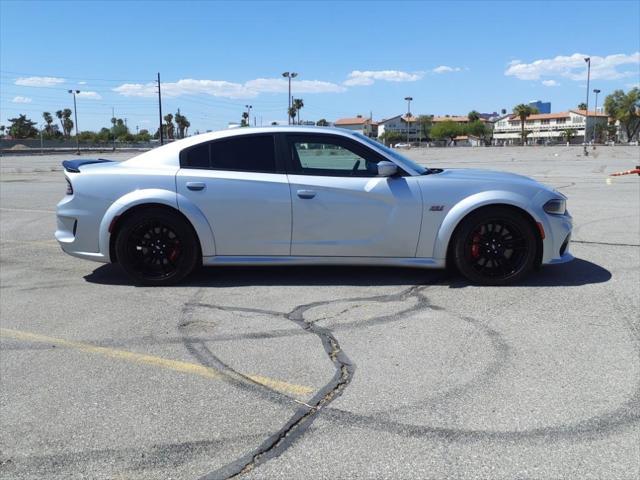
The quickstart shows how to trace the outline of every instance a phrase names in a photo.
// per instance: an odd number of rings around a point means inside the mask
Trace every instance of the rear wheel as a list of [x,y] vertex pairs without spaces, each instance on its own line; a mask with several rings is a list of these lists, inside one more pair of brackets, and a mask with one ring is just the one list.
[[125,218],[117,236],[115,245],[117,258],[125,271],[137,283],[148,285],[168,285],[177,283],[188,275],[195,269],[199,256],[198,242],[196,236],[191,227],[178,213],[165,209],[153,207],[140,210]]
[[530,272],[534,265],[536,256],[536,244],[535,231],[523,215],[503,206],[483,209],[466,217],[459,227],[454,239],[454,261],[460,272],[473,283],[484,285],[504,285],[517,282]]

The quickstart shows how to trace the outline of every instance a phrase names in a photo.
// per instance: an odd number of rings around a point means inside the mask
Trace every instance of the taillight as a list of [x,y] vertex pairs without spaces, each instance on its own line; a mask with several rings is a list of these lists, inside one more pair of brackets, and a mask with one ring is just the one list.
[[66,192],[67,195],[71,195],[74,193],[72,185],[69,179],[65,177],[67,183]]

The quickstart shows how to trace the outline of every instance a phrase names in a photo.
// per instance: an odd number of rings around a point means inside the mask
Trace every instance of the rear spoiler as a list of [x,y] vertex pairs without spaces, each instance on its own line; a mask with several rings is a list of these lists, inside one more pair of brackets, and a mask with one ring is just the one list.
[[113,162],[113,160],[101,159],[80,159],[76,160],[67,160],[62,162],[64,169],[68,172],[79,173],[80,171],[79,167],[86,165],[92,164],[109,162]]

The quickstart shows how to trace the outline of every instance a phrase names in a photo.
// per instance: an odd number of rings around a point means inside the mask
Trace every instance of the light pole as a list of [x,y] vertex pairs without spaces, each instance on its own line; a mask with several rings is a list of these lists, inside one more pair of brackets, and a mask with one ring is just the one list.
[[585,123],[584,144],[584,155],[588,157],[587,145],[588,119],[589,109],[588,111],[589,103],[589,93],[590,71],[590,56],[583,59],[587,64],[588,68],[587,75],[586,101]]
[[299,75],[295,72],[287,72],[289,71],[282,73],[282,77],[288,78],[288,108],[287,112],[288,118],[288,123],[290,126],[291,122],[291,117],[290,113],[291,107],[291,84],[292,78],[298,77],[296,76]]
[[[596,124],[598,120],[597,114],[598,115],[597,109],[598,99],[598,94],[602,91],[599,89],[594,89],[593,91],[595,94],[595,104],[594,109],[596,117]],[[596,136],[595,128],[595,124],[594,127],[592,139],[593,145],[593,149],[595,149],[595,134]]]
[[247,108],[247,126],[251,127],[250,126],[250,112],[253,107],[252,106],[247,104],[246,106],[245,104],[245,108]]
[[73,95],[74,107],[74,114],[76,131],[77,153],[77,155],[80,155],[79,143],[78,126],[77,115],[76,98],[76,94],[80,94],[80,90],[68,90],[68,94],[69,93]]
[[409,139],[409,123],[411,115],[410,108],[410,104],[413,99],[412,97],[408,96],[403,99],[406,100],[408,104],[407,123],[407,144],[411,143],[410,142]]

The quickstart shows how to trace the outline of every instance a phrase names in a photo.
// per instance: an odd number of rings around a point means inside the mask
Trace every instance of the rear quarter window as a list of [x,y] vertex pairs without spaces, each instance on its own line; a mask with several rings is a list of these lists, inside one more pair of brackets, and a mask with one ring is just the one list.
[[182,151],[180,155],[180,165],[184,168],[222,170],[275,173],[277,170],[273,135],[252,135],[244,136],[240,136],[217,140],[190,147]]

